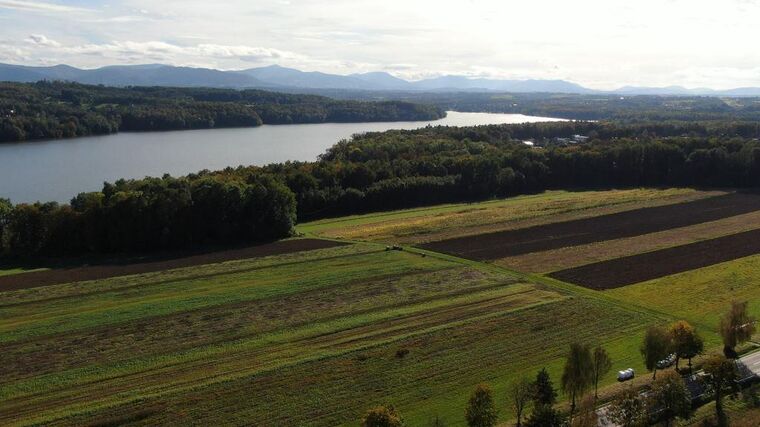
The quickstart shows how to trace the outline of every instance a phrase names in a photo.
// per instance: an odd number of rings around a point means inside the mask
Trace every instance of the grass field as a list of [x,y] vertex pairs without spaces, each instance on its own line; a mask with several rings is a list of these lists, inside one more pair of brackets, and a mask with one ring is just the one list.
[[612,385],[615,370],[631,367],[644,372],[638,349],[646,325],[685,319],[698,326],[712,350],[720,343],[714,332],[718,317],[734,299],[749,299],[752,312],[760,315],[760,255],[602,292],[523,272],[545,272],[565,263],[583,263],[595,256],[613,257],[706,238],[750,227],[760,218],[754,213],[657,233],[483,263],[416,249],[385,251],[385,243],[422,242],[442,236],[464,235],[561,221],[704,198],[718,192],[638,189],[584,192],[556,192],[470,205],[454,205],[322,221],[299,226],[299,231],[312,235],[373,241],[348,245],[12,291],[0,292],[0,425],[157,425],[161,424],[355,426],[365,409],[386,402],[398,408],[410,426],[427,425],[436,416],[450,426],[464,426],[464,406],[474,385],[486,381],[493,387],[503,422],[513,417],[507,403],[507,388],[520,376],[532,376],[545,366],[558,386],[565,352],[571,342],[602,344],[610,353],[615,364],[602,383]]
[[445,205],[428,208],[406,210],[317,221],[300,225],[298,231],[324,237],[387,242],[418,243],[460,236],[520,228],[547,223],[595,216],[639,208],[657,206],[693,200],[721,194],[721,192],[709,192],[686,189],[634,189],[630,190],[588,191],[579,192],[551,191],[540,194],[472,204]]
[[632,301],[690,321],[707,331],[716,331],[720,315],[724,312],[733,300],[746,300],[750,302],[750,311],[756,314],[760,313],[760,254],[724,263],[603,292],[621,301]]
[[[380,246],[360,244],[285,255],[4,293],[0,305],[0,334],[4,363],[0,365],[0,422],[4,424],[46,422],[77,424],[122,419],[150,425],[185,418],[205,423],[240,422],[281,425],[352,425],[368,405],[383,401],[394,401],[417,425],[435,414],[450,420],[451,425],[462,424],[461,409],[473,384],[490,380],[501,395],[517,376],[547,366],[557,375],[566,344],[580,337],[606,343],[620,364],[640,366],[634,351],[642,327],[654,318],[649,312],[625,309],[617,304],[522,279],[509,272],[447,257],[424,256],[408,251],[386,251]],[[404,358],[395,356],[398,349],[410,351]]]

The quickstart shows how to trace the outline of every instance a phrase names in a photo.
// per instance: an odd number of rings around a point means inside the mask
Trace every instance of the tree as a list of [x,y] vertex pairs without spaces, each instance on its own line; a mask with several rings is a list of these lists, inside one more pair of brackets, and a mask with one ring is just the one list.
[[576,407],[576,399],[587,391],[593,383],[593,374],[594,370],[593,361],[589,345],[574,343],[570,347],[570,351],[566,359],[564,370],[561,380],[562,391],[570,397],[571,405],[570,415],[571,419]]
[[636,390],[632,386],[615,396],[607,409],[607,418],[614,423],[622,427],[644,427],[648,426],[648,407],[646,399]]
[[664,372],[659,378],[654,380],[651,387],[650,400],[649,404],[655,414],[659,414],[660,418],[665,422],[665,427],[669,427],[675,418],[688,419],[691,417],[692,413],[690,394],[685,385],[683,380],[679,374],[672,370]]
[[495,426],[498,418],[498,414],[494,402],[491,389],[487,384],[479,384],[473,392],[469,400],[465,415],[466,420],[469,427],[491,427]]
[[544,406],[546,405],[550,406],[556,403],[557,394],[549,375],[545,368],[542,368],[537,374],[535,382],[533,383],[534,395],[533,399],[534,407]]
[[3,249],[3,237],[5,228],[10,219],[10,216],[13,209],[13,205],[11,203],[9,199],[0,198],[0,255],[2,255]]
[[605,349],[598,345],[593,352],[593,374],[594,394],[595,398],[598,398],[598,384],[601,378],[609,372],[612,367],[612,361]]
[[725,348],[730,349],[730,353],[735,354],[735,347],[739,344],[743,343],[749,340],[754,333],[756,328],[755,324],[756,319],[748,314],[748,301],[739,302],[734,300],[729,311],[721,317],[719,329]]
[[579,413],[573,420],[572,427],[598,427],[598,416],[596,410],[596,398],[588,395],[583,398],[579,406]]
[[702,353],[704,348],[704,342],[693,327],[686,321],[680,320],[671,325],[669,332],[673,350],[676,355],[676,369],[678,369],[681,357],[689,361],[689,367],[691,370],[691,359],[696,356]]
[[526,408],[534,396],[534,386],[527,378],[523,377],[513,384],[510,390],[511,403],[517,418],[517,427],[521,427],[522,416]]
[[550,405],[540,405],[542,406],[535,407],[532,413],[523,426],[526,427],[565,427],[565,419],[559,412]]
[[725,414],[723,410],[722,401],[726,391],[736,392],[736,380],[738,376],[735,363],[729,360],[724,355],[711,355],[705,362],[703,369],[708,376],[707,383],[714,394],[716,414],[718,420],[723,424],[725,423]]
[[367,411],[361,422],[361,427],[404,427],[404,422],[401,416],[396,411],[393,406],[377,406]]
[[652,325],[646,331],[643,343],[640,349],[642,355],[647,369],[653,372],[653,379],[656,379],[657,363],[667,357],[671,347],[670,337],[667,331],[660,326]]

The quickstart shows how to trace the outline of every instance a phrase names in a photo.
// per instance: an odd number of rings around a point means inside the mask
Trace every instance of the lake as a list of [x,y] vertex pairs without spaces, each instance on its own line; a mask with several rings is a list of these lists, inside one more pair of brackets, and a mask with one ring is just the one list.
[[61,140],[0,144],[0,197],[9,198],[15,203],[39,201],[67,202],[79,192],[101,190],[103,182],[124,178],[141,178],[147,176],[160,176],[166,173],[177,176],[205,169],[216,170],[229,166],[248,165],[262,165],[290,160],[313,161],[328,148],[340,140],[348,138],[353,134],[394,129],[415,129],[429,125],[458,126],[553,121],[557,119],[510,114],[448,112],[447,117],[436,121],[359,123],[337,123],[282,125],[265,125],[261,127],[136,133],[130,132],[108,135]]

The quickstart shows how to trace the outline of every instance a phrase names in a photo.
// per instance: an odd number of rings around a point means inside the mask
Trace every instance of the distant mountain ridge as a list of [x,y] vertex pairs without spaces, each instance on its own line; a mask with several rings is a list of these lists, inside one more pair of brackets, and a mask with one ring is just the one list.
[[95,69],[81,69],[65,65],[42,67],[0,64],[0,81],[29,82],[44,80],[62,80],[90,84],[99,84],[111,86],[164,86],[197,87],[284,89],[388,91],[477,91],[541,93],[648,95],[760,96],[760,88],[750,87],[725,90],[715,90],[707,88],[688,89],[680,86],[658,87],[646,87],[626,86],[610,91],[603,91],[586,88],[578,84],[562,80],[545,80],[539,79],[519,80],[470,78],[465,76],[449,75],[416,81],[406,81],[385,72],[374,72],[346,75],[341,75],[318,72],[306,72],[277,65],[234,71],[225,71],[203,68],[180,67],[158,64],[108,66]]

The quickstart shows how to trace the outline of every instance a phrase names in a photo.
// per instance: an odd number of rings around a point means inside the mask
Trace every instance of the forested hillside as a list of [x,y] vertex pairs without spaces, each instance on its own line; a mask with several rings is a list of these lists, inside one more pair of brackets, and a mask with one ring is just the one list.
[[[678,122],[629,125],[601,122],[561,122],[457,128],[440,127],[366,134],[336,144],[316,162],[275,164],[264,167],[229,168],[218,172],[204,171],[181,178],[163,177],[106,184],[101,192],[77,195],[70,205],[0,203],[0,239],[5,255],[65,254],[179,248],[202,244],[247,242],[288,236],[296,219],[300,220],[457,201],[477,200],[538,192],[552,188],[666,186],[751,187],[760,186],[760,125],[756,122]],[[572,144],[560,139],[579,134],[588,136],[587,142]],[[531,138],[534,147],[522,143]]]
[[238,90],[191,88],[142,87],[119,88],[56,82],[41,82],[33,84],[0,83],[0,142],[5,142],[108,134],[120,131],[174,130],[256,126],[268,124],[434,120],[443,117],[446,113],[435,107],[399,101],[374,102],[330,99],[322,96],[285,94],[256,90]]

